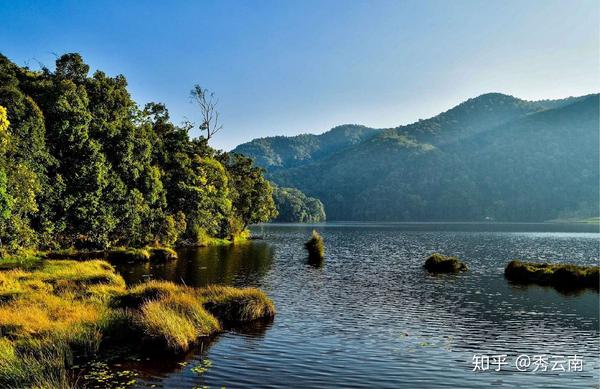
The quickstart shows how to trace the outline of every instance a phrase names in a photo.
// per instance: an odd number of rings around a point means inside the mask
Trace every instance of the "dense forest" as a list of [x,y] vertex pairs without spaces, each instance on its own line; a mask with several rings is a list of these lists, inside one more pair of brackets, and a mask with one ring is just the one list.
[[[245,153],[268,171],[267,175],[276,185],[294,187],[323,201],[329,220],[371,220],[388,221],[433,220],[455,220],[542,221],[556,219],[593,217],[599,215],[599,97],[592,95],[558,100],[528,101],[497,93],[490,93],[469,100],[432,118],[395,128],[375,130],[357,126],[342,126],[321,135],[263,138],[239,146],[233,151]],[[320,146],[325,138],[328,148]]]
[[274,186],[273,191],[273,195],[278,215],[274,220],[276,222],[292,222],[307,223],[322,222],[326,220],[326,216],[324,207],[321,201],[315,198],[306,196],[304,193],[294,188],[282,188]]
[[158,103],[150,103],[141,108],[130,97],[124,75],[112,77],[98,70],[89,76],[89,68],[78,54],[65,54],[57,59],[55,69],[32,70],[18,66],[0,54],[0,236],[3,253],[22,248],[49,249],[67,247],[102,249],[119,245],[136,247],[152,243],[167,245],[183,243],[198,244],[212,237],[232,239],[243,235],[249,224],[268,220],[276,215],[270,184],[251,160],[240,155],[218,151],[210,147],[206,137],[190,138],[191,123],[177,126],[170,121],[167,107]]

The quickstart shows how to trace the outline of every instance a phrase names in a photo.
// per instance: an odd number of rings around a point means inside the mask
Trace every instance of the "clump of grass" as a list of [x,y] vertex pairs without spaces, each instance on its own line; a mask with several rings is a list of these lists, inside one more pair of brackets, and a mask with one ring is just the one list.
[[204,303],[204,307],[219,319],[225,322],[232,323],[240,323],[247,322],[262,318],[269,318],[275,316],[275,308],[273,303],[261,290],[254,288],[236,288],[224,286],[210,286],[199,290],[200,295]]
[[467,266],[456,257],[446,256],[438,253],[434,253],[429,257],[428,257],[423,267],[430,272],[435,273],[455,273],[468,270]]
[[149,250],[145,248],[138,249],[134,248],[115,248],[107,252],[106,257],[110,262],[148,262],[151,257]]
[[312,232],[311,238],[305,243],[305,247],[308,252],[309,257],[309,261],[314,262],[321,262],[324,258],[324,242],[322,238],[319,233],[315,229]]
[[72,388],[67,375],[67,365],[77,355],[93,355],[100,346],[102,336],[99,325],[108,309],[99,292],[91,292],[96,288],[107,288],[112,293],[125,291],[125,284],[123,280],[108,263],[101,261],[92,261],[82,262],[66,260],[67,261],[46,261],[38,268],[32,271],[16,269],[0,272],[0,296],[3,296],[0,306],[0,387]]
[[7,388],[11,388],[68,389],[75,387],[70,380],[65,367],[65,356],[69,355],[69,350],[64,343],[54,341],[50,339],[27,341],[12,341],[6,338],[0,338],[0,386]]
[[513,282],[522,283],[533,283],[543,285],[553,286],[559,289],[568,290],[573,290],[586,288],[599,289],[600,277],[600,266],[581,266],[569,264],[556,264],[525,262],[517,260],[512,260],[507,266],[504,273],[505,277]]
[[127,347],[132,351],[166,351],[175,353],[184,352],[203,337],[212,335],[221,329],[219,319],[223,321],[243,322],[273,315],[275,311],[272,302],[258,289],[239,289],[228,287],[213,287],[197,289],[162,281],[150,281],[127,289],[123,280],[109,263],[102,261],[47,260],[34,270],[28,271],[17,269],[0,272],[0,387],[66,388],[72,386],[67,373],[75,358],[90,358],[101,350],[109,349],[113,346]]
[[176,251],[170,248],[166,247],[151,247],[147,248],[150,254],[150,260],[158,262],[164,262],[178,259],[178,255]]
[[135,286],[131,288],[125,293],[115,296],[112,301],[111,306],[119,308],[138,309],[142,306],[144,302],[155,300],[175,295],[180,292],[183,286],[179,286],[171,282],[163,281],[151,280]]
[[220,325],[216,318],[207,312],[197,298],[191,294],[183,292],[153,300],[146,301],[141,307],[137,320],[140,329],[153,343],[157,343],[159,347],[169,351],[176,352],[186,351],[202,337],[208,336],[220,330]]

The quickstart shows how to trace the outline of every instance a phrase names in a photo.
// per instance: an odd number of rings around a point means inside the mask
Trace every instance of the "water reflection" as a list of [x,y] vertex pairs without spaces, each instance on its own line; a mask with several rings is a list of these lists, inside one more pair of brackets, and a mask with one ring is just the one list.
[[186,248],[178,250],[179,260],[162,263],[122,264],[117,266],[117,270],[122,274],[128,284],[133,284],[149,279],[156,279],[167,280],[187,285],[200,287],[212,284],[223,284],[239,286],[258,285],[262,277],[267,273],[273,261],[274,255],[274,248],[265,242],[254,242],[247,243],[199,248]]
[[[304,245],[315,225],[261,226],[255,231],[266,239],[246,245],[180,251],[180,260],[163,265],[123,266],[122,271],[129,284],[151,277],[200,286],[215,283],[262,287],[276,303],[277,314],[273,323],[256,323],[253,327],[231,329],[184,360],[152,368],[147,363],[139,367],[148,378],[139,385],[154,384],[165,387],[291,387],[316,388],[331,387],[384,388],[449,387],[474,388],[492,385],[511,387],[590,387],[599,380],[599,295],[594,290],[565,295],[549,287],[518,285],[508,282],[503,275],[505,265],[513,259],[590,264],[598,263],[600,238],[596,226],[580,225],[500,225],[408,223],[402,224],[343,224],[316,226],[325,241],[327,257],[320,268],[308,265]],[[504,353],[514,357],[519,354],[582,355],[585,360],[585,372],[561,374],[529,374],[516,372],[514,368],[501,372],[472,374],[472,353]],[[457,275],[431,275],[422,269],[423,259],[435,251],[458,256],[467,263],[470,271]],[[198,363],[207,357],[214,363],[201,377],[190,370],[190,364]]]

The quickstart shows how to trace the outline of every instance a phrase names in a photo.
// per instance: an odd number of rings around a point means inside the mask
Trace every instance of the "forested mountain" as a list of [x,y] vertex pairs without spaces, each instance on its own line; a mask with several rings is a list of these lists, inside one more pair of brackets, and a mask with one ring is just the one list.
[[408,125],[379,131],[361,141],[285,168],[279,167],[275,169],[264,163],[265,157],[243,145],[238,148],[268,170],[268,177],[278,185],[294,187],[324,202],[328,220],[482,220],[486,218],[511,221],[539,221],[570,217],[598,216],[599,194],[599,107],[598,94],[560,100],[526,101],[498,93],[490,93],[471,99],[437,116]]
[[209,237],[232,238],[243,233],[249,223],[269,220],[275,213],[271,186],[248,158],[211,149],[204,137],[190,139],[187,127],[178,127],[170,122],[167,109],[163,104],[150,103],[142,108],[137,106],[128,94],[126,78],[121,75],[111,77],[100,71],[89,75],[89,68],[78,54],[66,54],[57,59],[55,71],[44,68],[39,71],[19,67],[0,54],[0,254],[22,248],[57,248],[61,247],[104,248],[117,245],[142,246],[151,243],[167,245],[184,242],[195,244]]
[[319,135],[309,134],[303,134],[291,137],[278,136],[274,137],[260,138],[236,147],[232,152],[251,156],[258,165],[271,171],[275,171],[281,168],[288,168],[303,165],[323,158],[359,143],[375,135],[378,131],[367,127],[356,125],[343,125],[334,128],[325,133]]

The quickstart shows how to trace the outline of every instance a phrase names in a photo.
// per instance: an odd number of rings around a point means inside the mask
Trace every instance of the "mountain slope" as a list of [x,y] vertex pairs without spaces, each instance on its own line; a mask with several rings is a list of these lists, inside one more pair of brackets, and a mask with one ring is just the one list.
[[309,163],[361,142],[375,135],[378,130],[358,125],[341,125],[319,135],[309,134],[303,134],[291,137],[279,136],[255,139],[250,142],[239,145],[231,152],[243,154],[254,159],[258,165],[270,171],[298,166]]
[[324,203],[329,220],[481,220],[487,217],[499,220],[522,221],[539,221],[571,216],[593,216],[598,214],[598,178],[599,110],[598,95],[549,101],[530,102],[499,94],[486,94],[467,101],[435,117],[408,125],[381,131],[361,142],[288,168],[268,169],[268,175],[276,184],[295,187],[310,195],[318,198]]

